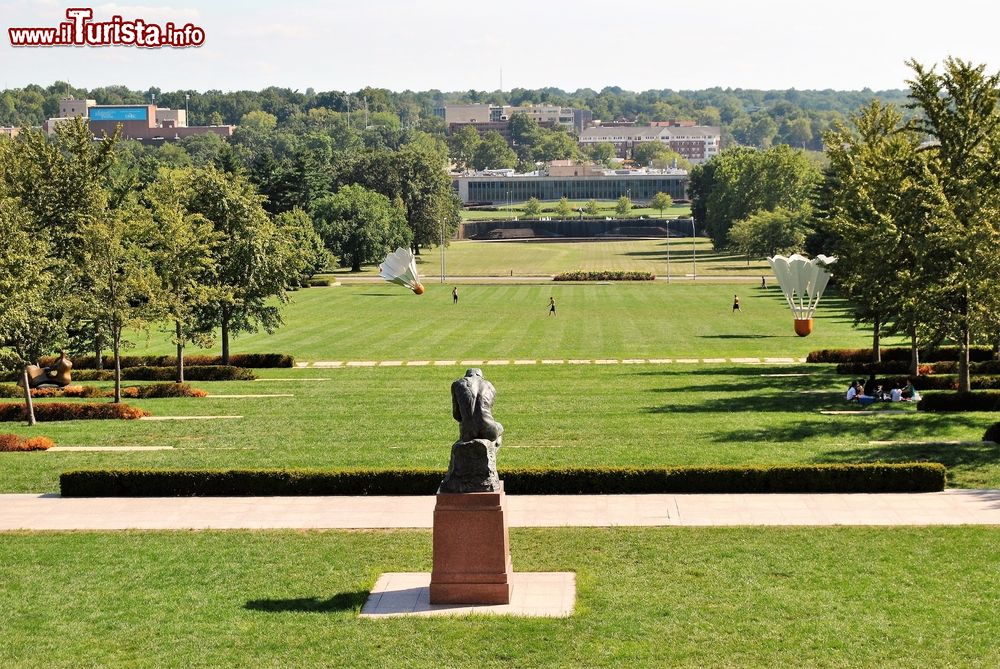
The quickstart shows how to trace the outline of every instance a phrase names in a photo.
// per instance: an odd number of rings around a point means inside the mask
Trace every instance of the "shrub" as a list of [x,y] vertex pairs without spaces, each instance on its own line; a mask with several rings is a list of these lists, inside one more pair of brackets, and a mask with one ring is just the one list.
[[26,438],[22,438],[17,435],[11,434],[0,434],[0,452],[31,451],[37,451],[46,450],[54,446],[54,442],[49,438],[42,436],[35,436]]
[[334,283],[334,279],[328,278],[321,278],[315,277],[311,278],[306,282],[308,287],[326,287],[330,286]]
[[937,412],[964,411],[1000,411],[1000,391],[984,391],[963,393],[959,392],[935,394],[924,397],[917,405],[918,410],[922,411]]
[[649,272],[627,271],[574,271],[557,274],[553,278],[554,281],[650,281],[655,280],[655,275]]
[[[242,367],[214,365],[185,367],[185,379],[193,381],[216,381],[253,380],[258,377],[249,369]],[[176,367],[143,366],[122,368],[122,379],[130,381],[173,381],[176,377]],[[83,370],[78,373],[75,369],[73,373],[74,378],[83,381],[104,381],[113,380],[113,370]]]
[[[35,418],[41,422],[76,420],[125,419],[135,419],[149,415],[148,411],[124,404],[106,403],[42,403],[34,405]],[[26,410],[22,403],[0,403],[0,421],[19,421],[27,419]]]
[[983,436],[983,441],[990,441],[996,443],[1000,443],[1000,421],[988,427]]
[[144,399],[159,398],[198,397],[205,397],[209,394],[203,390],[194,388],[186,383],[160,383],[151,385],[126,387],[122,389],[122,395],[132,398],[140,398]]
[[[806,359],[808,363],[870,363],[872,358],[872,349],[825,349],[810,352]],[[920,349],[920,360],[924,362],[957,361],[959,348],[951,346],[945,346],[932,349]],[[910,349],[905,347],[886,347],[881,349],[881,356],[882,362],[910,362]],[[970,361],[975,362],[991,361],[993,354],[992,348],[986,346],[972,346],[970,350]]]
[[[936,463],[871,463],[758,467],[731,467],[511,469],[500,472],[507,492],[517,494],[735,493],[848,492],[925,492],[942,490],[945,483],[945,467]],[[385,495],[429,495],[435,492],[444,475],[443,471],[423,469],[407,470],[357,470],[88,470],[63,473],[60,478],[61,494],[66,497],[136,496],[141,497],[173,496]]]
[[[289,368],[294,366],[294,359],[292,355],[273,353],[248,353],[244,354],[231,354],[230,365],[235,367],[258,368]],[[122,368],[141,367],[176,367],[176,357],[172,355],[146,355],[142,356],[132,355],[121,356],[121,364]],[[221,366],[221,355],[190,354],[185,356],[185,366]],[[74,377],[79,370],[96,370],[96,357],[91,355],[72,359],[74,366],[73,372]],[[104,371],[113,370],[114,362],[112,357],[104,356],[103,361]],[[43,366],[54,364],[56,357],[42,357],[38,362]]]
[[0,384],[0,398],[19,398],[23,397],[23,392],[22,388],[14,384]]

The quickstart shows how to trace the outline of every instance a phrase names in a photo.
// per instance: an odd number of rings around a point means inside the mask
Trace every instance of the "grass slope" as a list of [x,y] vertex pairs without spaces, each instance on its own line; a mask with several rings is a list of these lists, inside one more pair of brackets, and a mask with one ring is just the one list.
[[[680,279],[696,274],[700,277],[767,276],[770,284],[777,285],[766,260],[754,260],[748,265],[745,256],[714,252],[708,239],[673,238],[673,239],[634,239],[611,241],[481,241],[465,240],[452,242],[445,250],[447,276],[477,277],[553,275],[564,271],[583,270],[625,270],[650,272],[660,277],[666,278],[668,247],[670,258],[670,276]],[[423,249],[417,268],[432,283],[440,279],[440,248]],[[363,276],[378,276],[378,265],[364,267]],[[346,268],[335,271],[337,278],[357,277]]]
[[[778,287],[653,283],[627,284],[461,285],[459,303],[452,305],[451,286],[427,282],[427,292],[420,297],[396,285],[380,284],[316,288],[298,291],[284,311],[285,325],[272,335],[262,333],[241,336],[232,343],[233,351],[292,353],[299,360],[403,360],[522,359],[722,357],[803,357],[813,349],[866,346],[870,336],[854,328],[844,302],[831,293],[819,307],[813,334],[804,339],[794,335],[791,314]],[[170,354],[174,351],[168,334],[155,330],[130,337],[138,342],[136,353]],[[733,293],[740,293],[743,313],[731,313]],[[556,299],[558,316],[548,317],[549,296]]]
[[[922,414],[907,405],[899,415],[863,416],[821,415],[821,408],[843,408],[843,379],[822,366],[558,365],[486,366],[484,372],[499,390],[493,413],[507,428],[498,464],[505,466],[761,464],[933,460],[949,466],[949,486],[1000,488],[1000,447],[977,441],[996,415],[982,413]],[[154,422],[137,421],[84,421],[49,423],[31,429],[11,422],[0,425],[0,431],[47,435],[63,446],[175,446],[173,451],[96,453],[0,453],[0,492],[56,491],[61,470],[93,467],[433,467],[444,469],[458,428],[451,417],[450,383],[465,371],[458,365],[445,367],[266,370],[263,375],[288,381],[194,384],[220,394],[293,393],[293,398],[233,399],[165,399],[132,401],[156,415],[243,415],[242,420]],[[811,372],[805,377],[769,377],[763,373]],[[873,445],[871,441],[917,442]],[[945,444],[948,439],[974,444]]]
[[68,667],[516,667],[915,667],[996,667],[1000,662],[1000,583],[996,528],[626,529],[512,530],[511,551],[518,571],[575,571],[578,582],[577,613],[570,619],[489,618],[361,620],[356,615],[377,575],[385,571],[428,571],[432,565],[430,532],[235,532],[0,534],[0,607],[4,612],[0,665],[22,669]]

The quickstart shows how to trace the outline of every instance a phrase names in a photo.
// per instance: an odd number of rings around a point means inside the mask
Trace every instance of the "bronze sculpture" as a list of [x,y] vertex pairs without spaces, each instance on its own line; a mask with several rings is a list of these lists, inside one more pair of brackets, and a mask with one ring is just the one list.
[[503,426],[493,418],[491,411],[496,394],[494,386],[484,378],[479,368],[468,369],[464,377],[454,382],[451,387],[453,410],[453,416],[460,426],[459,440],[453,444],[448,472],[438,491],[442,493],[490,492],[500,491],[500,483],[496,469],[496,452],[501,446]]
[[[62,350],[59,357],[51,367],[44,367],[37,365],[28,365],[26,369],[30,388],[38,388],[47,385],[54,385],[60,387],[68,386],[71,382],[71,372],[73,364],[66,356],[66,352]],[[17,385],[23,385],[23,381],[19,380]]]

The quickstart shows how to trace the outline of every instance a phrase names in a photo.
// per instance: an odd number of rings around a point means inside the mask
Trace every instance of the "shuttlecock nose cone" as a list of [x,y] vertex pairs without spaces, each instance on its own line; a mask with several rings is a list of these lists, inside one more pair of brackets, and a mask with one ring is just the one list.
[[416,283],[414,287],[412,289],[415,294],[419,295],[423,294],[425,290],[423,285],[420,283]]

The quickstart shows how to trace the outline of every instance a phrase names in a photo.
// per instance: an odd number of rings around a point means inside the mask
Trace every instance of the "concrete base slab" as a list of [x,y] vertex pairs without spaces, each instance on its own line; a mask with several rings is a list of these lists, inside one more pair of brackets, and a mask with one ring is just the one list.
[[55,446],[48,449],[46,452],[133,452],[153,451],[174,450],[173,446]]
[[462,616],[476,614],[507,615],[525,617],[570,617],[573,613],[576,596],[575,572],[515,572],[512,576],[511,603],[498,605],[482,605],[430,604],[429,596],[431,574],[426,572],[384,573],[378,579],[359,617],[372,619],[405,616],[432,616],[439,615]]
[[240,415],[223,415],[205,416],[200,415],[196,416],[147,416],[141,417],[137,420],[146,421],[175,421],[198,420],[213,420],[236,419],[241,419],[244,417]]

